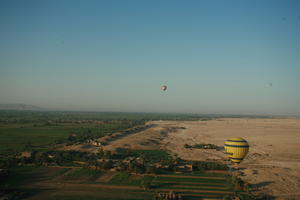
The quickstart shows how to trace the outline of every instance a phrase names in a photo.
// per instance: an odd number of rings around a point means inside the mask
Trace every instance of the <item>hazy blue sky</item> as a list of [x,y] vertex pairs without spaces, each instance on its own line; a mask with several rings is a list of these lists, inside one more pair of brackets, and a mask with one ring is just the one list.
[[[54,109],[110,111],[188,112],[197,113],[284,114],[300,114],[300,1],[274,1],[208,0],[204,1],[148,0],[118,0],[97,1],[87,0],[43,0],[30,1],[0,0],[0,103],[24,103]],[[165,92],[160,91],[161,84],[169,84],[169,90]]]

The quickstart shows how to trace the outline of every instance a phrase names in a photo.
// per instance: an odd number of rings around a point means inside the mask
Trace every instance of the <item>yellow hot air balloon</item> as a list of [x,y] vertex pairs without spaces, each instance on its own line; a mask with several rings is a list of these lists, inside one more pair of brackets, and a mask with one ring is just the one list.
[[248,142],[244,139],[240,137],[234,137],[230,138],[225,141],[225,146],[224,144],[225,151],[231,161],[237,164],[239,164],[244,158],[247,154],[249,150],[249,146]]

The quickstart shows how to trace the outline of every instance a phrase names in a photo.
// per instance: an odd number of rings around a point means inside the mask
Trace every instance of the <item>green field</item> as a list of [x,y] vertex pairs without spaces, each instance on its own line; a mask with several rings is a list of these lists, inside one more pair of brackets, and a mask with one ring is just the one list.
[[138,121],[161,120],[206,120],[211,119],[218,116],[217,115],[185,114],[160,113],[139,113],[105,112],[87,112],[65,111],[10,111],[0,110],[0,122],[4,122],[25,123],[31,123],[39,121],[40,122],[50,122],[48,121],[56,122],[60,120],[90,120],[111,121],[116,120],[118,121],[123,120]]
[[172,114],[140,113],[114,113],[92,112],[69,112],[47,111],[0,111],[0,153],[9,153],[23,151],[26,146],[32,146],[40,150],[56,143],[67,142],[68,136],[72,133],[80,134],[89,133],[96,137],[101,137],[108,134],[126,129],[137,125],[141,125],[150,120],[161,120],[165,119],[170,120],[188,120],[207,119],[208,116],[196,115]]
[[[160,177],[164,175],[145,175],[153,177],[153,186],[151,189],[145,190],[140,186],[143,176],[131,174],[124,172],[115,172],[115,174],[108,182],[99,182],[98,177],[105,176],[105,172],[81,168],[75,168],[71,169],[67,168],[39,167],[15,167],[11,169],[10,174],[11,174],[6,181],[5,187],[15,189],[21,191],[32,191],[30,194],[29,199],[35,199],[42,198],[46,200],[59,199],[114,199],[118,200],[125,199],[150,199],[154,196],[155,192],[159,192],[174,191],[181,194],[186,199],[198,199],[203,197],[208,198],[221,199],[225,195],[233,192],[233,187],[228,180],[228,175],[210,174],[210,178],[205,178],[209,173],[194,175],[192,179],[190,175],[167,174],[173,177]],[[35,190],[38,183],[45,184],[44,189]],[[50,188],[55,188],[55,195],[48,195]],[[76,196],[72,195],[73,190],[75,190]],[[108,188],[104,189],[102,185],[106,185]],[[123,187],[133,187],[128,189],[122,188]],[[214,180],[215,177],[219,180]]]
[[5,124],[0,125],[0,152],[15,152],[22,151],[27,146],[31,146],[39,149],[40,150],[44,148],[48,149],[50,145],[63,142],[67,142],[67,139],[70,134],[73,133],[79,134],[90,133],[97,137],[105,136],[109,133],[119,131],[131,127],[131,124],[128,122],[110,122],[112,123],[96,124],[73,124],[67,123],[55,125],[39,125],[30,123],[26,124]]
[[[220,173],[209,173],[202,170],[192,173],[175,174],[172,167],[160,168],[156,171],[147,170],[156,164],[174,166],[172,162],[191,164],[192,162],[173,158],[169,153],[163,150],[131,150],[121,155],[116,156],[120,158],[110,157],[110,152],[91,154],[85,152],[56,150],[57,145],[61,144],[65,145],[74,144],[73,134],[76,135],[75,142],[84,143],[87,139],[100,137],[144,124],[147,120],[159,120],[163,119],[174,120],[209,120],[208,116],[164,114],[122,113],[64,112],[34,112],[0,111],[0,164],[9,174],[0,174],[1,181],[0,190],[6,195],[13,195],[11,199],[46,200],[82,200],[88,199],[115,200],[153,199],[157,192],[167,193],[173,191],[189,200],[205,198],[222,199],[225,195],[234,193],[235,188],[229,175]],[[112,159],[105,163],[112,163],[109,168],[98,166],[100,158],[115,159],[119,162],[128,157],[143,160],[143,168],[139,167],[140,163],[134,161],[135,168],[121,168],[125,171],[115,171]],[[31,151],[31,158],[27,160],[16,156],[22,151]],[[79,161],[85,163],[82,165],[76,165],[72,161]],[[157,173],[156,175],[148,173]]]

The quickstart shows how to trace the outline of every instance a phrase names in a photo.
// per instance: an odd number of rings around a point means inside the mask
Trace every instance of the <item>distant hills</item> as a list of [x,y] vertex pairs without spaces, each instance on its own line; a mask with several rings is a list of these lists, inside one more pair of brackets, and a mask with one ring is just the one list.
[[42,108],[37,106],[25,104],[0,104],[0,110],[34,110],[32,111],[39,110],[45,110]]

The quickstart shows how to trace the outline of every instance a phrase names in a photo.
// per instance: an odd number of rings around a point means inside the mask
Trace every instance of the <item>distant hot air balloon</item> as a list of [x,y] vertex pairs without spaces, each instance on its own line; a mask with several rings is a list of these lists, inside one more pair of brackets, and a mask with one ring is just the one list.
[[234,137],[230,138],[225,141],[225,146],[224,144],[225,151],[229,158],[233,163],[239,164],[244,158],[247,154],[249,150],[249,146],[248,142],[244,139],[239,137]]
[[161,88],[161,90],[166,91],[167,89],[167,85],[162,85]]

